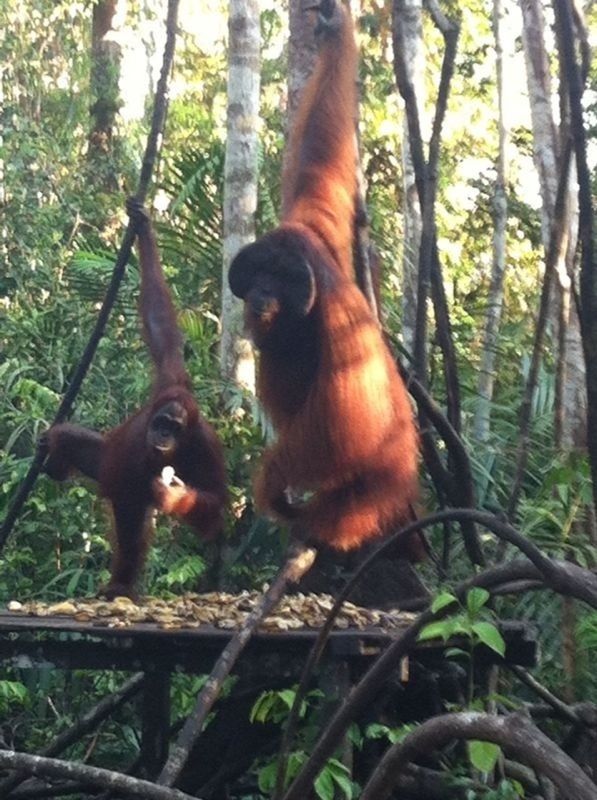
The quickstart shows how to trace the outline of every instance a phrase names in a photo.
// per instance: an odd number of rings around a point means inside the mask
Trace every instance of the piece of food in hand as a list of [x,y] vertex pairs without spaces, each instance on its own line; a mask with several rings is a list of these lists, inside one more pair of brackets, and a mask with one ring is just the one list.
[[171,466],[165,466],[162,470],[161,475],[162,482],[167,486],[181,485],[184,483],[176,476],[174,468]]

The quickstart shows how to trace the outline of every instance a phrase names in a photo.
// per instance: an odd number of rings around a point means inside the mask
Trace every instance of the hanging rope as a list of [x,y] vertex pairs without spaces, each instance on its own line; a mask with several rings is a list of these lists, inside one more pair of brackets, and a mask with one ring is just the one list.
[[[129,219],[121,244],[107,291],[94,328],[69,386],[63,397],[52,424],[60,423],[70,414],[73,403],[79,391],[103,334],[130,256],[136,233],[136,228]],[[160,140],[164,126],[168,102],[167,95],[169,76],[172,65],[175,47],[177,19],[179,0],[169,0],[166,24],[166,40],[160,77],[156,89],[151,127],[146,146],[137,188],[136,197],[144,204],[157,156]],[[29,469],[10,506],[0,529],[0,553],[3,548],[38,476],[44,461],[44,455],[38,450]]]

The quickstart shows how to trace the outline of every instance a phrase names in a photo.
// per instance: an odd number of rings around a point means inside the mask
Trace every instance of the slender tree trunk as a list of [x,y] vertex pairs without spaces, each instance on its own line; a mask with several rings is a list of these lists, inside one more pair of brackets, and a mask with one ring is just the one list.
[[543,206],[542,225],[543,245],[547,248],[557,188],[558,175],[557,164],[558,153],[556,128],[553,116],[552,103],[553,97],[550,74],[550,68],[545,41],[545,22],[542,3],[538,0],[520,0],[523,22],[522,36],[527,70],[527,82],[531,111],[533,134],[533,155],[539,179]]
[[254,391],[255,380],[253,351],[249,342],[243,335],[243,317],[242,302],[234,298],[229,288],[227,276],[230,262],[240,248],[255,238],[255,215],[257,204],[259,106],[260,84],[260,23],[259,4],[257,0],[229,0],[229,52],[227,141],[225,162],[222,315],[221,364],[223,375]]
[[113,139],[113,133],[121,102],[119,87],[122,51],[118,35],[118,28],[126,7],[123,0],[99,0],[93,5],[92,16],[92,29],[90,85],[92,101],[91,110],[91,128],[89,138],[89,158],[94,161],[111,152]]
[[486,443],[490,430],[491,402],[493,397],[494,381],[494,370],[500,321],[503,301],[503,284],[506,265],[506,229],[508,212],[506,188],[507,184],[507,164],[508,130],[504,98],[504,43],[507,39],[504,35],[504,11],[503,0],[494,0],[493,13],[493,21],[496,56],[496,81],[497,85],[499,141],[493,202],[493,250],[492,273],[489,291],[481,357],[478,390],[479,397],[474,426],[475,439]]
[[[577,239],[576,231],[578,222],[576,192],[570,188],[565,206],[565,222],[566,238],[554,270],[559,280],[555,283],[556,301],[550,305],[555,311],[550,321],[557,347],[555,421],[555,447],[566,453],[585,446],[587,409],[584,356],[578,316],[571,294]],[[523,16],[523,35],[533,127],[534,157],[539,177],[543,204],[542,217],[542,230],[544,245],[547,252],[550,231],[554,222],[554,213],[558,176],[558,161],[560,141],[568,128],[568,102],[560,90],[561,131],[559,137],[553,113],[549,60],[545,42],[543,9],[540,0],[520,0]],[[576,609],[573,599],[564,598],[562,602],[562,650],[564,671],[567,677],[566,697],[569,701],[573,701],[573,688],[576,671]],[[580,521],[572,526],[572,532],[579,531]],[[575,184],[571,176],[570,187]]]
[[[552,318],[552,328],[558,331],[558,370],[556,404],[556,445],[568,450],[582,445],[585,440],[587,407],[585,381],[585,371],[579,322],[575,303],[570,301],[571,280],[577,243],[577,208],[576,193],[570,190],[567,206],[567,241],[562,257],[556,265],[558,301],[551,305],[560,312]],[[553,116],[549,61],[545,44],[543,8],[539,0],[520,0],[523,16],[523,35],[533,127],[534,157],[539,177],[543,204],[542,221],[543,240],[546,248],[553,219],[558,174],[557,167],[559,149],[557,131]],[[561,102],[562,116],[566,116],[566,102]]]
[[289,29],[288,52],[288,101],[286,129],[290,127],[293,115],[298,105],[302,89],[312,71],[317,52],[317,46],[314,33],[315,29],[311,15],[305,12],[305,5],[299,0],[289,0]]
[[[404,237],[402,271],[402,337],[405,348],[412,354],[414,350],[416,324],[418,271],[422,226],[422,213],[416,183],[416,177],[412,157],[409,135],[408,122],[405,115],[403,122],[402,149],[402,158],[404,205]],[[409,79],[415,90],[421,116],[425,98],[423,45],[422,32],[422,0],[405,0],[402,10],[403,36],[402,40]]]

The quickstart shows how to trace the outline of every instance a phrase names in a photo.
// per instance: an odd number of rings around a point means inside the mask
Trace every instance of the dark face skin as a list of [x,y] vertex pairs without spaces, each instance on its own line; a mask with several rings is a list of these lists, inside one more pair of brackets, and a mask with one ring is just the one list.
[[272,330],[283,307],[282,291],[279,280],[266,272],[261,272],[256,275],[253,283],[245,298],[245,316],[247,325],[258,348],[262,347],[265,339]]
[[156,411],[149,424],[147,434],[147,443],[154,453],[165,458],[172,457],[179,443],[181,436],[187,425],[187,412],[181,404],[175,401],[170,401]]

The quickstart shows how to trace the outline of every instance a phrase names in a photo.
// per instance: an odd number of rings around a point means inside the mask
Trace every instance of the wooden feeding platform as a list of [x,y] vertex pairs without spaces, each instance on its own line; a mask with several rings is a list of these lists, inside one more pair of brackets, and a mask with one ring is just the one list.
[[[7,611],[0,611],[0,662],[19,669],[108,670],[144,673],[141,713],[141,752],[147,765],[163,762],[167,754],[170,710],[170,676],[174,673],[209,674],[218,656],[261,595],[244,591],[240,596],[217,593],[184,596],[167,601],[148,598],[138,605],[122,597],[111,603],[98,600],[76,600],[53,604],[11,602]],[[327,595],[287,595],[251,638],[232,671],[243,683],[260,681],[273,687],[297,682],[308,653],[334,600]],[[347,603],[329,637],[323,659],[314,679],[323,689],[332,679],[342,698],[373,660],[407,628],[416,616],[410,612],[365,610]],[[521,623],[503,623],[499,626],[506,643],[505,662],[526,666],[536,664],[538,643],[532,627]],[[403,684],[417,684],[417,671],[409,667],[422,664],[424,670],[434,670],[446,663],[445,648],[463,643],[435,641],[419,642],[397,671],[397,679]],[[477,667],[503,660],[481,645],[474,650]]]
[[[45,662],[62,669],[102,669],[132,671],[182,671],[198,674],[210,671],[214,660],[253,608],[260,595],[256,592],[243,592],[237,595],[213,592],[204,595],[186,594],[171,600],[147,598],[138,605],[123,597],[110,602],[95,599],[69,600],[54,604],[11,602],[7,611],[0,611],[0,659],[18,667],[39,666]],[[239,663],[265,658],[277,658],[289,666],[297,659],[300,667],[334,602],[329,595],[293,594],[286,596],[251,639]],[[345,602],[326,646],[327,657],[360,662],[373,659],[410,625],[416,615],[407,612],[366,609]],[[529,667],[536,662],[537,644],[533,630],[523,623],[503,623],[501,627],[506,643],[505,661]],[[436,641],[419,642],[412,655],[425,661],[435,658],[455,642]],[[492,661],[498,657],[486,648],[479,647],[480,658]]]

